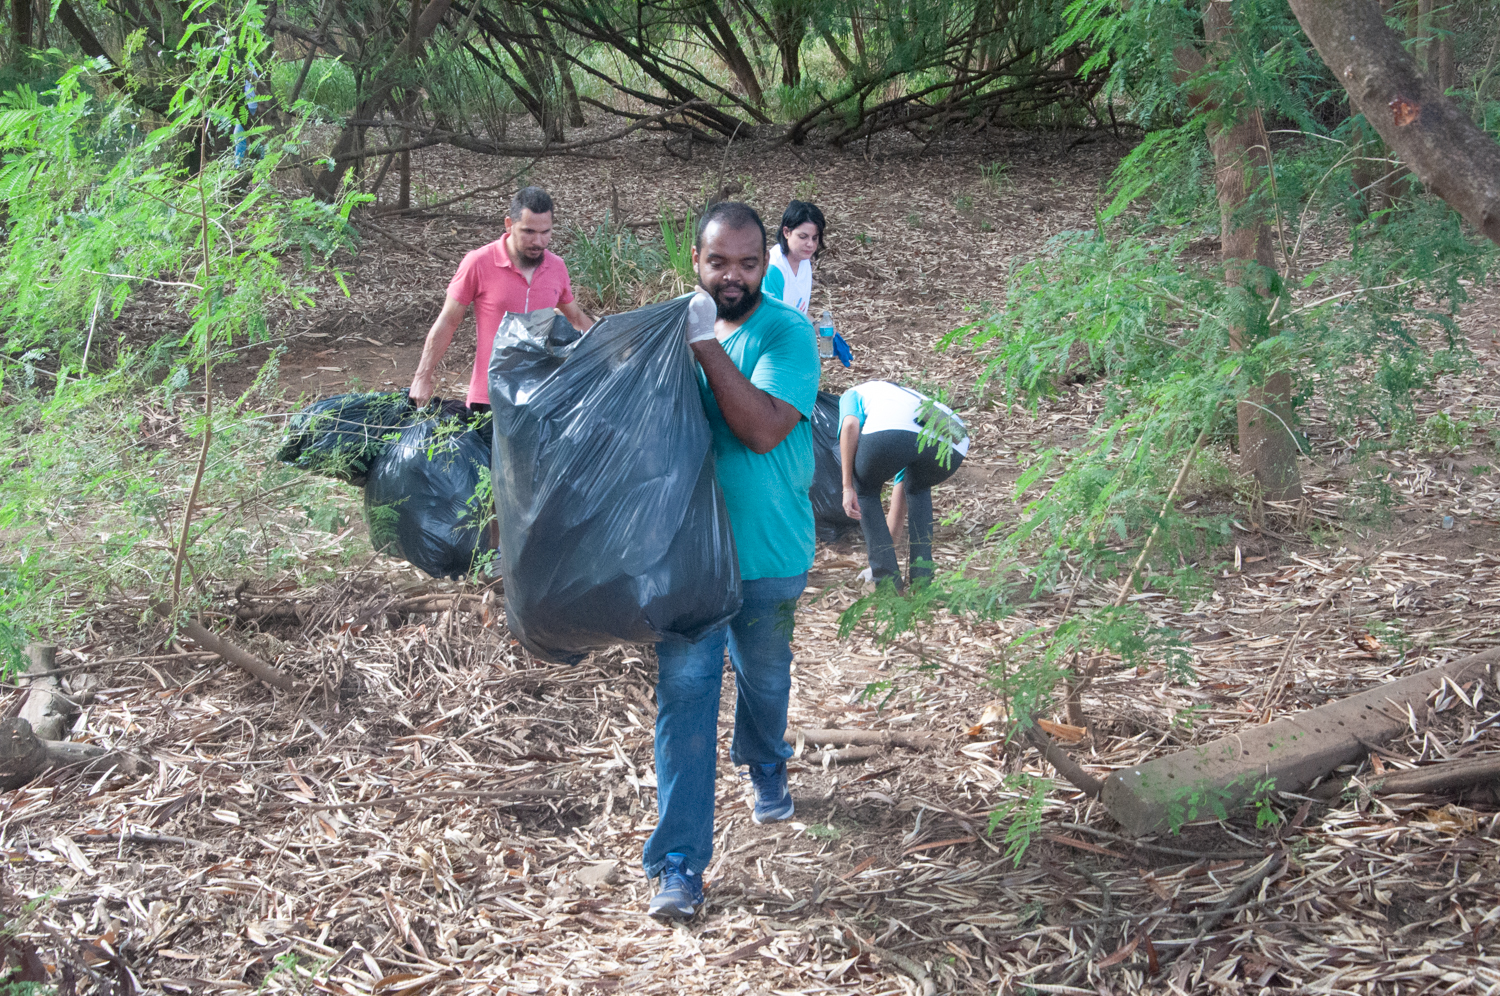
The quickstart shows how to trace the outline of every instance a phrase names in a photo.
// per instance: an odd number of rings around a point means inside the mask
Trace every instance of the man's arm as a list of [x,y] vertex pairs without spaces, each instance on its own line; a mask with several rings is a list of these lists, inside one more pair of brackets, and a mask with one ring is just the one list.
[[843,419],[839,440],[842,481],[842,504],[846,515],[855,520],[861,519],[858,498],[854,483],[854,468],[861,428],[858,417],[850,415]]
[[557,310],[579,331],[586,331],[594,323],[594,319],[581,310],[575,299],[565,303],[557,304]]
[[771,395],[755,385],[743,375],[715,338],[692,342],[690,346],[703,371],[728,426],[745,446],[757,454],[768,453],[783,441],[803,417],[792,405]]
[[450,344],[455,331],[464,319],[468,306],[448,295],[440,313],[428,332],[416,373],[409,391],[409,397],[414,404],[423,405],[432,397],[434,376],[438,365]]

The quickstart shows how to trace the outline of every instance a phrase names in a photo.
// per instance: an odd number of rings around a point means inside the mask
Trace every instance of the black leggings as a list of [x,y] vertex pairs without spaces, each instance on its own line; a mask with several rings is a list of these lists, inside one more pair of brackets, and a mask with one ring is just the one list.
[[947,467],[938,462],[938,442],[930,441],[918,450],[919,432],[906,430],[884,430],[860,435],[855,459],[854,474],[861,515],[861,526],[867,546],[873,580],[877,582],[886,577],[900,578],[899,564],[880,500],[881,488],[903,470],[907,501],[907,528],[909,543],[909,576],[911,580],[931,577],[932,511],[931,488],[950,477],[962,463],[964,457],[956,451],[950,452]]

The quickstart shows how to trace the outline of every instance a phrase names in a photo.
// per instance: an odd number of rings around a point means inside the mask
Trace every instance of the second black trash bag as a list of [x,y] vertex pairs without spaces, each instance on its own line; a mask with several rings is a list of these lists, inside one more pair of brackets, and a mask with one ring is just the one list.
[[500,324],[489,369],[489,392],[494,418],[492,471],[509,628],[531,653],[548,660],[570,663],[611,644],[695,639],[732,618],[741,605],[738,563],[723,496],[715,477],[710,431],[700,398],[694,362],[684,340],[686,297],[602,319],[573,343],[537,336],[512,316]]
[[838,395],[819,391],[811,420],[815,463],[813,482],[809,491],[818,539],[826,542],[836,539],[845,532],[858,527],[859,523],[844,512],[843,504],[841,460],[839,447],[840,421],[838,416],[840,399]]
[[412,413],[413,420],[371,465],[365,485],[366,518],[373,547],[381,552],[402,558],[435,577],[461,578],[470,574],[490,548],[488,533],[489,503],[480,488],[489,471],[486,440],[469,426],[467,407],[457,402],[446,402],[440,407]]

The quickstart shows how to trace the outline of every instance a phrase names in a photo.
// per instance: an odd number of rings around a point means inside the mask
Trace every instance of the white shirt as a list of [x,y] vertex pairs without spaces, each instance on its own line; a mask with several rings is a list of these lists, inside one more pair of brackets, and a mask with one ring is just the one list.
[[762,291],[795,308],[803,314],[808,316],[812,286],[812,266],[810,260],[801,262],[798,272],[794,273],[779,243],[772,246],[766,275],[763,280]]
[[[839,419],[841,426],[844,418],[852,415],[858,419],[863,433],[867,434],[887,430],[895,430],[921,433],[924,428],[917,418],[928,397],[918,392],[886,381],[870,381],[846,390],[841,398]],[[962,440],[952,443],[954,451],[965,457],[969,449],[969,439],[966,433]],[[953,418],[959,424],[963,424],[949,407],[939,402],[932,402],[935,409]]]

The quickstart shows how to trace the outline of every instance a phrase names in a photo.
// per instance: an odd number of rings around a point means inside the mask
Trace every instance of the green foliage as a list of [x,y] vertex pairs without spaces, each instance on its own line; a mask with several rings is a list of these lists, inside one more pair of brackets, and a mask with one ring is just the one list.
[[411,80],[409,85],[422,88],[427,94],[424,108],[446,127],[463,130],[476,120],[492,143],[500,144],[508,138],[511,118],[525,113],[525,109],[503,77],[477,61],[470,51],[445,44],[436,48],[423,67],[419,79]]
[[35,581],[33,568],[36,558],[32,556],[23,558],[12,564],[0,563],[0,681],[8,681],[26,667],[25,649],[31,635],[24,619],[25,608],[35,596]]
[[991,811],[986,832],[992,836],[997,828],[1004,824],[1005,830],[1002,840],[1006,847],[1005,855],[1018,868],[1036,833],[1040,832],[1046,797],[1052,785],[1051,780],[1021,773],[1005,776],[1001,786],[1003,791],[1018,793],[1017,798],[1004,802]]
[[[1092,427],[1033,457],[1014,487],[1023,506],[1018,523],[997,525],[973,560],[902,597],[881,590],[856,602],[840,620],[844,633],[859,625],[887,644],[948,614],[978,620],[1003,618],[1021,599],[1054,586],[1066,568],[1072,584],[1118,584],[1153,533],[1153,556],[1135,583],[1176,593],[1202,588],[1203,573],[1177,564],[1212,556],[1229,534],[1228,516],[1186,512],[1164,499],[1181,472],[1239,501],[1215,444],[1232,426],[1237,406],[1274,372],[1290,374],[1298,412],[1316,402],[1336,433],[1352,438],[1453,444],[1469,432],[1456,418],[1416,419],[1415,398],[1436,376],[1470,364],[1452,318],[1471,287],[1487,279],[1496,248],[1467,234],[1454,213],[1433,196],[1411,191],[1379,219],[1367,219],[1354,199],[1352,171],[1367,134],[1281,0],[1233,0],[1234,34],[1196,73],[1184,75],[1179,52],[1203,46],[1202,7],[1161,0],[1123,5],[1102,0],[1074,0],[1065,11],[1070,26],[1051,50],[1058,56],[1075,43],[1093,54],[1082,72],[1107,74],[1105,94],[1147,133],[1115,171],[1091,230],[1060,233],[1035,255],[1014,261],[1002,307],[944,341],[972,349],[985,364],[975,393],[1030,407],[1069,387],[1070,372],[1086,361],[1099,402]],[[1160,663],[1175,681],[1190,678],[1188,646],[1136,609],[1074,609],[1053,628],[1032,630],[997,659],[991,673],[1014,722],[1021,724],[1056,704],[1056,689],[1078,662],[1107,655],[1125,664]],[[1253,105],[1278,129],[1269,172],[1250,175],[1252,193],[1236,225],[1267,218],[1277,241],[1274,267],[1247,266],[1242,280],[1230,282],[1216,252],[1222,224],[1207,136]],[[1190,790],[1174,803],[1180,821],[1225,811],[1220,794]],[[1306,242],[1328,243],[1328,231],[1349,233],[1343,250],[1307,258]],[[1005,174],[993,167],[981,180],[996,193]],[[1306,445],[1295,421],[1287,427]]]
[[[298,97],[298,101],[305,101],[318,116],[331,120],[339,119],[353,110],[357,99],[356,82],[353,72],[341,59],[315,58],[309,68]],[[294,86],[302,70],[302,61],[274,61],[270,71],[270,89],[280,105],[287,106]]]
[[[143,115],[125,94],[90,90],[87,66],[64,72],[45,101],[23,90],[0,97],[0,195],[6,199],[8,235],[0,250],[0,525],[8,541],[0,557],[7,645],[26,632],[65,629],[81,598],[111,590],[169,589],[184,505],[195,480],[186,438],[214,431],[183,567],[190,587],[255,569],[269,573],[298,560],[294,538],[309,524],[301,509],[337,503],[332,487],[263,460],[276,446],[276,430],[253,413],[250,402],[262,382],[208,422],[196,373],[229,349],[268,336],[270,314],[310,304],[309,270],[324,268],[335,251],[355,245],[347,215],[357,197],[329,204],[287,195],[272,181],[305,141],[299,121],[279,133],[248,119],[240,65],[267,63],[262,7],[251,2],[225,14],[199,1],[186,9],[168,120]],[[96,331],[132,304],[153,310],[172,333],[156,342],[105,341]],[[236,167],[230,134],[236,121],[246,126],[259,154]]]
[[1010,164],[998,162],[980,165],[980,171],[983,188],[992,195],[997,195],[1006,191],[1012,185],[1009,176]]
[[649,285],[659,281],[663,265],[662,253],[654,246],[639,239],[631,229],[603,223],[591,228],[578,225],[570,226],[569,270],[573,285],[587,290],[600,307],[610,310],[623,310],[638,306],[650,298]]
[[687,212],[679,224],[665,208],[658,219],[663,244],[666,265],[670,275],[675,281],[674,288],[677,293],[682,293],[696,285],[698,279],[692,262],[692,251],[697,221],[692,211]]

